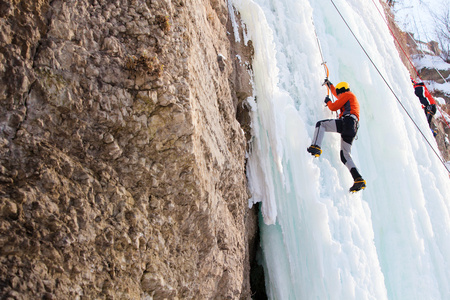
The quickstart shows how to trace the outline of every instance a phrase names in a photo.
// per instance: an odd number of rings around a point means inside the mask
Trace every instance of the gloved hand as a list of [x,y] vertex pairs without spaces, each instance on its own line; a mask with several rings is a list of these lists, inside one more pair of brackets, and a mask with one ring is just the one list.
[[426,108],[426,110],[431,112],[432,110],[432,106],[430,105],[429,104]]
[[328,95],[325,97],[324,103],[325,102],[326,105],[330,100],[331,102],[331,100]]
[[327,79],[329,78],[326,78],[323,83],[322,85],[328,85],[326,86],[331,87],[332,83]]

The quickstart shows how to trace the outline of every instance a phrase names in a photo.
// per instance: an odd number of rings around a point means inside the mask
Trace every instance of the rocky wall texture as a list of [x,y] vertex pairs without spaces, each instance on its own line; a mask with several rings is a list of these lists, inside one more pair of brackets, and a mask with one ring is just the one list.
[[252,94],[245,60],[251,57],[251,45],[236,44],[231,34],[226,0],[0,0],[0,283],[0,299],[250,299],[249,273],[250,245],[255,233],[255,213],[247,208],[248,193],[245,172],[246,130],[249,125],[243,101]]

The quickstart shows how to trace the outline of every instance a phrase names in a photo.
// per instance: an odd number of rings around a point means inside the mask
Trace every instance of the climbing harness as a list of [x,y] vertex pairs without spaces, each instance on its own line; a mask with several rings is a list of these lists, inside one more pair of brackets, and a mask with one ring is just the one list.
[[343,21],[357,42],[374,67],[378,73],[392,93],[402,108],[413,123],[427,143],[441,162],[446,170],[450,173],[450,169],[447,167],[445,162],[431,144],[426,137],[412,117],[406,109],[385,78],[374,62],[369,55],[345,19],[336,5],[333,0],[330,0],[333,5]]

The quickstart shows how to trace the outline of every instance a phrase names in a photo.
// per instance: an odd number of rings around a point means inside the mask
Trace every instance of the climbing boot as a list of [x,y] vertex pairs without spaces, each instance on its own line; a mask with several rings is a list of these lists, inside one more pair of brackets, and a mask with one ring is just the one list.
[[307,151],[312,155],[316,157],[319,157],[321,155],[322,151],[320,147],[316,145],[311,145],[311,146],[307,148]]
[[438,133],[436,129],[431,129],[432,132],[434,137],[436,137]]
[[350,189],[349,191],[353,193],[354,193],[361,190],[366,188],[366,182],[363,178],[359,177],[360,178],[356,178],[353,185]]

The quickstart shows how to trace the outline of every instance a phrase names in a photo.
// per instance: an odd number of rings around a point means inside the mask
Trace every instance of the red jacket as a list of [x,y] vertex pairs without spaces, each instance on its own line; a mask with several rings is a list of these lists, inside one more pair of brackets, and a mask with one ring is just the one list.
[[330,110],[335,111],[340,110],[339,118],[340,117],[344,116],[342,115],[353,114],[359,119],[360,108],[359,103],[355,95],[350,91],[345,92],[337,95],[334,85],[330,85],[330,89],[332,93],[337,99],[335,102],[329,101],[327,105]]
[[423,82],[420,82],[418,83],[414,81],[413,80],[415,92],[421,101],[421,103],[425,106],[432,104],[436,104],[436,102],[434,98],[432,96]]

